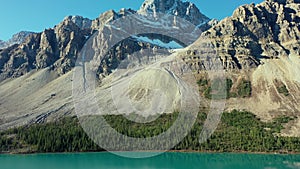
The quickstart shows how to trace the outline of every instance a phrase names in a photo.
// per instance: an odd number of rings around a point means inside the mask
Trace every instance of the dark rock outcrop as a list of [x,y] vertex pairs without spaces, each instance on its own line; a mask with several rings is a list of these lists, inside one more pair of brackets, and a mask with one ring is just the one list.
[[73,68],[75,64],[76,56],[84,44],[87,38],[91,34],[89,29],[85,29],[83,30],[76,25],[72,20],[72,18],[66,18],[63,22],[58,25],[53,29],[48,29],[42,32],[43,33],[30,34],[22,44],[18,45],[14,45],[8,48],[0,50],[1,65],[0,63],[1,76],[1,80],[8,77],[17,77],[22,75],[34,69],[40,69],[50,67],[58,72],[58,74],[63,74]]
[[[209,40],[220,59],[223,64],[224,68],[229,70],[236,69],[248,69],[255,68],[261,64],[261,59],[275,59],[281,57],[286,57],[290,54],[300,54],[300,40],[299,42],[300,34],[299,30],[300,28],[300,4],[298,0],[269,0],[256,5],[255,4],[245,5],[238,8],[234,11],[233,16],[224,19],[207,31],[203,33],[199,40],[200,41],[204,39]],[[200,55],[195,60],[190,61],[198,71],[204,69],[198,58],[202,59]],[[202,49],[198,47],[200,54]]]
[[[129,15],[136,14],[137,12],[131,9],[121,9],[118,13],[112,10],[105,12],[93,21],[79,16],[68,16],[59,24],[52,29],[47,29],[40,33],[29,34],[24,41],[19,41],[20,45],[14,45],[8,48],[0,50],[0,80],[10,77],[18,77],[34,69],[41,69],[49,67],[60,75],[64,74],[73,68],[78,55],[88,38],[102,26],[108,24],[116,19],[123,18]],[[187,20],[201,27],[201,30],[206,30],[212,26],[208,23],[209,19],[198,11],[200,10],[192,3],[182,2],[178,0],[174,1],[164,1],[164,0],[159,3],[169,9],[167,10],[160,10],[159,12],[177,16]],[[113,61],[121,62],[119,61],[123,59],[124,55],[130,54],[141,49],[147,49],[157,47],[156,45],[136,41],[134,38],[129,38],[118,44],[111,49],[107,56],[107,59],[100,65],[99,70],[108,70],[99,72],[108,73],[114,68],[116,63],[110,63]],[[144,9],[143,15],[152,15],[151,10],[142,7],[140,11]],[[159,39],[163,36],[151,37]],[[170,10],[173,5],[174,9]],[[157,3],[156,1],[152,3]]]

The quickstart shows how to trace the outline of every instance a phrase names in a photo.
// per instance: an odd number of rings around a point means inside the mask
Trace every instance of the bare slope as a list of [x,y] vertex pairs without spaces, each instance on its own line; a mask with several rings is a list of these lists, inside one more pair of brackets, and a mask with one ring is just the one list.
[[[225,19],[202,34],[199,40],[208,39],[218,57],[203,57],[203,50],[197,42],[183,51],[173,54],[173,58],[180,56],[190,70],[194,72],[196,77],[207,70],[209,65],[220,61],[227,72],[227,76],[237,82],[244,78],[251,80],[252,92],[250,97],[240,98],[232,98],[227,101],[227,110],[238,109],[243,109],[253,112],[263,120],[271,120],[275,117],[283,115],[298,117],[293,121],[289,123],[283,133],[289,136],[299,136],[300,124],[299,90],[300,84],[299,74],[300,70],[299,52],[300,4],[298,0],[269,0],[257,5],[252,4],[239,7],[231,17]],[[72,98],[72,71],[77,53],[81,50],[77,47],[83,45],[81,41],[73,38],[67,28],[71,28],[73,33],[79,33],[81,39],[85,39],[85,35],[89,35],[89,32],[82,32],[79,27],[69,20],[65,21],[57,27],[54,35],[54,29],[47,30],[41,34],[32,36],[28,39],[28,43],[0,51],[0,65],[3,77],[21,77],[13,79],[7,79],[0,83],[0,129],[21,125],[55,119],[65,114],[74,113]],[[137,102],[145,103],[145,107],[140,107],[141,110],[152,106],[150,101],[146,98],[152,96],[151,91],[158,86],[167,91],[174,91],[168,97],[175,97],[168,103],[174,110],[182,95],[180,88],[184,89],[184,85],[179,86],[172,85],[179,82],[175,76],[168,75],[166,70],[161,77],[156,70],[144,71],[131,80],[125,77],[113,80],[113,85],[117,89],[114,97],[128,96]],[[111,92],[105,90],[105,83],[97,89],[96,96],[100,99],[111,100],[105,96],[110,96]],[[51,38],[57,35],[66,40],[57,39],[53,48]],[[118,14],[109,12],[113,15],[101,15],[112,19]],[[53,56],[47,55],[47,51],[58,51]],[[152,103],[163,103],[163,96]],[[129,113],[130,109],[125,107],[124,112]],[[106,74],[107,80],[114,75]],[[37,49],[32,53],[26,49]],[[130,84],[128,89],[125,81]],[[58,69],[61,71],[54,71],[50,69]],[[41,69],[35,71],[36,66]],[[108,107],[105,111],[112,111]],[[137,72],[128,72],[133,75]],[[66,42],[64,45],[58,42]]]

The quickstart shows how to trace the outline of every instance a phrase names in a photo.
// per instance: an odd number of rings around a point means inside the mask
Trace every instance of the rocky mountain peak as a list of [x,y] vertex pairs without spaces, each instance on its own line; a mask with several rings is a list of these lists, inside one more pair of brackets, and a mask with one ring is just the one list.
[[161,13],[173,15],[183,18],[187,20],[196,25],[200,25],[209,21],[210,19],[201,13],[199,9],[198,9],[196,5],[190,2],[184,2],[180,0],[146,0],[142,5],[138,12],[138,13],[143,14],[152,14]]
[[241,6],[234,11],[233,16],[224,19],[207,31],[203,33],[201,38],[199,40],[199,44],[202,39],[209,39],[217,52],[220,60],[222,61],[225,69],[252,69],[262,64],[267,60],[285,58],[291,54],[300,55],[300,42],[299,44],[300,36],[300,5],[297,0],[268,0],[256,5],[254,4],[245,5]]
[[33,33],[34,32],[25,31],[21,31],[21,32],[14,34],[10,40],[7,42],[14,42],[19,43],[23,42],[24,38],[28,37],[29,35]]
[[[272,72],[278,77],[282,75],[297,76],[299,59],[289,59],[289,54],[295,54],[300,55],[300,0],[267,0],[260,4],[245,5],[238,8],[231,17],[226,18],[222,21],[212,20],[201,14],[199,10],[193,3],[176,0],[146,0],[138,13],[145,16],[159,12],[177,16],[185,19],[197,25],[204,23],[210,28],[201,35],[199,40],[185,50],[179,50],[178,54],[192,71],[200,73],[208,69],[214,64],[221,62],[228,73],[232,72],[236,77],[239,69],[243,72],[252,72],[248,69],[259,70],[259,74]],[[122,9],[118,12],[111,10],[102,14],[92,22],[88,19],[78,16],[69,16],[54,28],[48,29],[40,33],[29,34],[25,41],[19,45],[15,45],[0,50],[0,82],[4,93],[0,100],[5,101],[0,103],[5,109],[0,109],[0,114],[8,116],[7,123],[0,124],[0,128],[24,124],[23,120],[29,123],[40,122],[52,116],[58,116],[74,110],[72,100],[72,86],[68,86],[72,80],[72,73],[66,74],[74,68],[78,54],[91,34],[100,26],[121,17],[135,13],[135,11],[128,9]],[[124,57],[145,49],[155,49],[159,48],[151,44],[151,40],[161,40],[161,42],[170,42],[171,37],[161,37],[154,35],[142,35],[126,39],[115,46],[107,53],[106,59],[99,62],[99,77],[104,77],[110,74]],[[263,62],[267,67],[274,65],[280,69],[255,69],[259,66],[263,66]],[[292,94],[299,90],[299,85],[293,88],[287,85]],[[10,77],[16,78],[21,76],[25,78],[9,80],[6,84],[2,80]],[[283,73],[277,73],[284,65],[288,67],[287,71]],[[17,34],[15,39],[22,39],[27,32]],[[243,97],[239,106],[233,108],[242,109],[240,105],[246,105]],[[253,104],[248,107],[252,107],[262,100],[252,100]],[[296,104],[299,97],[289,96]],[[264,90],[254,86],[253,94],[258,89],[266,94]],[[288,60],[279,65],[277,61],[284,59]],[[217,57],[204,56],[212,52]],[[272,107],[267,100],[264,107]],[[276,104],[285,105],[286,101],[279,104],[276,98]],[[270,90],[270,86],[266,83],[266,90]],[[30,71],[34,74],[24,75]],[[57,75],[64,75],[57,79]],[[292,110],[293,105],[288,105]],[[12,111],[16,115],[11,115]],[[296,111],[300,109],[295,107]]]
[[266,0],[266,2],[275,2],[280,4],[284,4],[295,3],[300,3],[300,0]]
[[72,19],[72,17],[66,17],[62,22],[55,26],[55,28],[56,32],[61,31],[69,31],[74,30],[79,31],[81,29],[80,26],[77,25]]
[[137,12],[131,9],[122,8],[119,12],[113,11],[115,10],[110,10],[103,13],[97,18],[94,21],[93,19],[92,25],[92,29],[97,29],[102,25],[104,25],[108,23],[124,16],[130,15],[135,13]]
[[[92,24],[92,29],[98,29],[101,25],[105,25],[107,23],[119,18],[120,17],[118,13],[117,12],[113,10],[110,10],[105,12],[101,14],[100,15],[100,16],[93,21]],[[125,9],[124,12],[125,14]]]
[[75,15],[77,16],[69,16],[65,17],[64,21],[65,20],[68,20],[73,22],[75,24],[81,29],[86,29],[90,28],[92,24],[92,20],[91,20],[87,18],[81,17],[83,16],[79,16]]
[[13,35],[12,38],[7,41],[1,41],[0,39],[0,49],[6,48],[16,44],[20,44],[24,42],[27,37],[32,34],[34,33],[32,32],[26,31],[22,31],[20,32],[19,32]]
[[175,7],[179,5],[179,3],[183,3],[179,0],[146,0],[142,5],[140,9],[140,11],[155,12],[160,12],[165,13],[172,12],[172,11]]
[[136,11],[130,8],[129,9],[123,8],[119,11],[119,14],[123,16],[124,16],[136,13]]
[[113,10],[110,10],[100,15],[99,19],[100,17],[100,21],[101,20],[105,22],[107,22],[113,20],[114,20],[119,17],[118,13],[117,12]]

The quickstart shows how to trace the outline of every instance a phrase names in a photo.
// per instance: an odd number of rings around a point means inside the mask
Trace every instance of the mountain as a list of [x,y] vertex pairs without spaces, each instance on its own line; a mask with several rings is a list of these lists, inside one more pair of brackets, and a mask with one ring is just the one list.
[[[47,29],[40,33],[30,34],[22,44],[17,44],[0,50],[0,113],[2,118],[0,120],[0,129],[5,129],[12,126],[43,122],[48,120],[55,119],[67,114],[74,113],[72,98],[72,70],[79,53],[87,40],[99,29],[103,26],[110,31],[114,31],[118,30],[109,26],[109,24],[117,19],[123,19],[127,21],[135,17],[136,23],[147,24],[154,29],[161,28],[166,22],[157,23],[157,19],[150,22],[149,18],[153,18],[153,12],[140,14],[131,9],[122,9],[117,12],[113,10],[108,11],[102,14],[98,18],[91,20],[78,16],[68,16],[60,23],[53,28]],[[118,43],[108,52],[105,60],[97,63],[99,71],[99,77],[105,77],[109,75],[124,58],[126,56],[141,50],[148,50],[153,51],[160,49],[180,48],[185,45],[178,43],[178,40],[166,36],[153,34],[147,34],[132,36]],[[207,17],[199,13],[199,10],[191,3],[183,3],[176,1],[181,5],[176,7],[177,10],[182,11],[191,10],[185,17],[197,24],[210,21]],[[188,36],[184,36],[190,44],[198,38],[199,34],[192,35],[187,33]],[[174,27],[172,32],[165,31],[170,35],[177,34],[178,28]],[[205,24],[201,29],[207,29],[212,26]],[[173,25],[174,14],[166,17],[170,17]],[[170,3],[167,1],[162,1],[162,3]],[[126,31],[131,32],[130,27]]]
[[99,17],[94,20],[93,20],[92,24],[92,28],[93,30],[98,29],[102,26],[108,23],[118,19],[125,16],[129,15],[134,14],[137,12],[131,9],[126,9],[124,8],[117,12],[113,10],[110,10],[105,12],[101,14],[100,15]]
[[20,44],[25,41],[25,40],[30,34],[34,34],[32,33],[34,32],[22,31],[18,33],[13,35],[12,38],[7,41],[4,41],[0,40],[0,49],[6,48],[16,44]]
[[18,45],[14,45],[8,48],[2,49],[0,52],[0,79],[4,79],[8,77],[19,77],[32,70],[45,68],[51,66],[55,67],[59,73],[63,73],[66,71],[71,70],[72,65],[75,59],[74,55],[75,56],[80,50],[86,40],[86,36],[90,35],[90,30],[81,30],[72,20],[72,18],[66,18],[65,20],[56,26],[52,29],[48,29],[42,32],[43,33],[30,34],[22,44]]
[[87,18],[85,18],[81,16],[69,16],[64,19],[65,20],[70,20],[81,29],[83,30],[86,29],[90,28],[92,25],[92,20],[91,20]]
[[[183,57],[183,58],[193,71],[199,72],[198,77],[203,80],[209,78],[202,73],[209,69],[209,63],[218,64],[214,59],[216,59],[221,62],[226,72],[229,94],[226,104],[227,110],[237,109],[250,111],[255,114],[263,121],[272,121],[275,117],[283,116],[296,117],[296,119],[286,125],[283,132],[285,136],[299,136],[300,108],[297,103],[300,98],[300,80],[298,75],[300,62],[299,58],[300,52],[299,33],[300,27],[300,1],[296,0],[268,0],[256,5],[254,4],[244,5],[238,8],[234,11],[232,16],[224,19],[210,29],[203,33],[197,42],[195,42],[196,46],[190,46],[190,51],[194,51],[194,55],[189,54]],[[199,47],[203,40],[209,43],[217,54],[217,58],[208,58],[202,55],[203,49]],[[208,94],[204,91],[203,95]]]
[[[177,0],[146,0],[138,11],[130,9],[123,9],[118,12],[111,10],[104,13],[91,22],[81,17],[67,17],[53,29],[48,29],[40,33],[29,35],[24,43],[0,50],[0,129],[6,129],[10,127],[27,124],[40,123],[57,119],[64,115],[74,114],[74,107],[72,96],[73,69],[79,52],[93,33],[100,28],[110,33],[97,35],[101,37],[100,44],[108,44],[110,38],[106,35],[118,36],[119,29],[109,25],[117,19],[127,20],[132,14],[136,14],[137,24],[149,24],[151,28],[162,27],[164,23],[147,20],[147,16],[159,17],[159,13],[167,13],[173,18],[183,18],[204,30],[200,37],[185,36],[194,43],[189,46],[182,45],[176,39],[158,34],[149,34],[132,36],[116,44],[106,55],[106,59],[102,60],[96,57],[90,59],[95,61],[95,66],[103,83],[97,90],[96,96],[105,101],[109,95],[105,81],[111,80],[119,64],[132,54],[138,51],[149,49],[151,51],[158,48],[167,48],[181,45],[185,49],[174,51],[166,54],[170,62],[175,59],[180,58],[194,74],[198,81],[201,95],[205,106],[209,106],[211,84],[207,75],[212,65],[220,63],[226,74],[228,86],[228,97],[226,101],[226,110],[238,109],[251,111],[264,121],[269,121],[282,115],[296,118],[288,123],[282,134],[289,136],[299,136],[300,108],[297,104],[299,99],[300,80],[298,74],[300,67],[299,57],[300,53],[299,35],[300,23],[300,2],[296,0],[270,0],[257,4],[244,5],[236,9],[231,17],[226,18],[220,21],[210,20],[197,9],[194,4]],[[130,76],[120,77],[115,83],[119,93],[114,94],[121,99],[125,94],[137,101],[142,101],[141,97],[147,93],[145,82],[149,83],[151,87],[164,86],[167,91],[174,91],[177,100],[171,102],[175,104],[182,95],[179,89],[186,86],[174,87],[167,87],[163,80],[181,83],[175,76],[161,77],[155,72],[143,71],[140,76],[133,80],[138,83],[127,89],[123,84]],[[131,27],[126,25],[122,31],[127,35]],[[174,27],[165,34],[176,34],[176,27]],[[215,57],[207,57],[207,46]],[[156,103],[165,103],[158,99]],[[109,106],[108,101],[103,107]],[[145,105],[149,104],[145,101]]]
[[235,10],[232,17],[229,17],[223,20],[218,24],[203,34],[204,38],[208,38],[212,39],[214,45],[220,56],[225,68],[230,69],[244,69],[255,68],[262,63],[260,58],[268,58],[270,59],[282,57],[286,57],[290,54],[300,55],[299,42],[299,29],[300,25],[299,3],[295,3],[298,1],[274,1],[270,0],[257,5],[252,4],[242,6]]
[[[54,70],[60,75],[64,74],[72,69],[75,65],[75,61],[79,52],[89,37],[102,26],[117,19],[119,19],[136,13],[136,11],[129,9],[122,9],[118,12],[111,10],[104,13],[94,20],[90,20],[79,16],[68,16],[59,24],[52,29],[47,29],[40,33],[32,34],[27,34],[26,39],[22,44],[13,46],[0,50],[0,81],[7,78],[21,76],[35,69],[41,69],[49,67]],[[141,39],[132,38],[126,40],[126,43],[121,43],[113,49],[112,49],[110,58],[119,58],[110,60],[121,60],[120,56],[126,53],[130,54],[143,48],[151,48],[155,47],[162,48],[165,46],[160,46],[156,44],[151,44],[151,41],[140,41]],[[207,17],[201,14],[194,4],[188,3],[191,9],[190,10],[195,12],[187,13],[186,18],[193,19],[196,24],[210,21]],[[166,38],[160,36],[154,37],[152,33],[151,39],[155,40],[155,39],[164,41],[167,44],[175,39]],[[189,9],[186,3],[181,3],[180,1],[176,2],[181,6],[177,6],[176,9],[181,9],[185,11]],[[134,50],[126,51],[122,50],[119,52],[115,50],[125,48]],[[206,24],[200,29],[208,29],[210,26]],[[113,68],[109,68],[104,74],[110,73]],[[171,3],[168,1],[161,1],[164,3]],[[13,39],[18,39],[16,34]],[[119,53],[119,55],[117,56],[113,53]],[[25,35],[25,32],[19,35]],[[152,15],[151,12],[147,15]]]
[[168,14],[180,17],[192,23],[197,26],[199,25],[200,26],[206,23],[211,20],[209,18],[202,14],[196,6],[196,5],[190,2],[184,2],[180,0],[146,0],[138,11],[138,13],[143,14],[154,13],[152,14],[161,13]]
[[0,40],[0,48],[4,48],[5,44],[6,46],[5,41],[1,40]]

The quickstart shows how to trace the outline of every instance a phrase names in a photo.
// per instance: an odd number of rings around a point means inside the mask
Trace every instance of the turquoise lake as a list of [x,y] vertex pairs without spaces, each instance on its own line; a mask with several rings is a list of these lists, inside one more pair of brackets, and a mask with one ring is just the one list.
[[121,157],[106,152],[104,153],[89,153],[67,154],[44,154],[22,155],[0,155],[0,169],[300,169],[300,155],[273,155],[251,154],[230,154],[224,153],[220,154],[198,153],[165,153],[154,157],[143,159],[133,159]]

